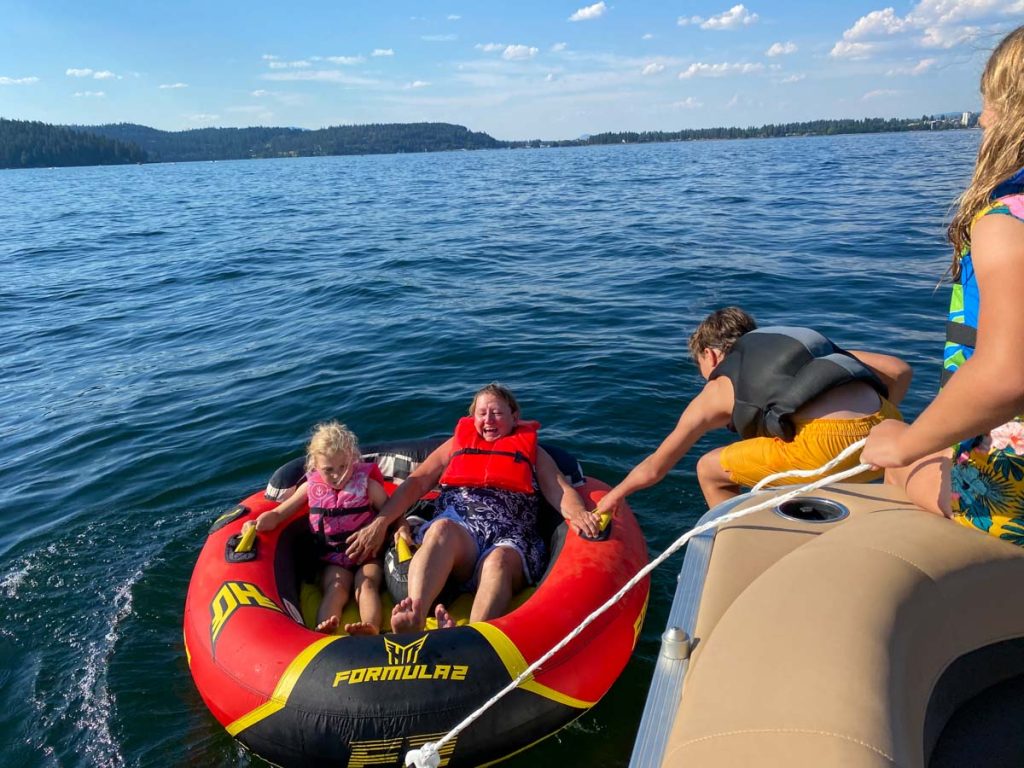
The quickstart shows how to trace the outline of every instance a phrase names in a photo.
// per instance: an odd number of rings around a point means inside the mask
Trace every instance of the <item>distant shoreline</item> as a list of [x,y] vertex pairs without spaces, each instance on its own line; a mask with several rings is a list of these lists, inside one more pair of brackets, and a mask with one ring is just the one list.
[[415,123],[339,126],[315,130],[288,128],[209,128],[170,132],[128,123],[94,126],[57,126],[40,122],[0,119],[0,169],[60,167],[227,160],[391,154],[496,149],[525,149],[760,138],[776,138],[969,129],[976,126],[977,114],[966,112],[916,118],[876,118],[808,121],[743,128],[725,127],[674,131],[608,132],[567,140],[543,140],[505,141],[449,123]]

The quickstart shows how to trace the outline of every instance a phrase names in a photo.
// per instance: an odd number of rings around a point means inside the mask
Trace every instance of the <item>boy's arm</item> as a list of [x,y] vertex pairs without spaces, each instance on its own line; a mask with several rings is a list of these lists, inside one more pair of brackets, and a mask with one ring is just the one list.
[[636,491],[655,485],[670,471],[705,433],[713,429],[727,426],[731,418],[734,401],[732,383],[728,378],[722,377],[708,382],[703,389],[689,404],[680,417],[675,428],[662,442],[656,451],[634,467],[626,477],[602,499],[599,505],[602,511],[614,511],[625,498]]
[[885,354],[862,351],[850,351],[848,352],[873,371],[887,387],[889,392],[889,401],[896,405],[900,403],[908,391],[913,375],[913,371],[909,364],[897,357]]

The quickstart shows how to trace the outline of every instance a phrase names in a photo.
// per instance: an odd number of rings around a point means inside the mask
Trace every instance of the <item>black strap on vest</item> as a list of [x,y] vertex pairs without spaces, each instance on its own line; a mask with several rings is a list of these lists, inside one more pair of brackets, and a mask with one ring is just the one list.
[[347,543],[343,540],[338,540],[328,537],[325,530],[325,519],[329,517],[335,518],[340,517],[363,514],[373,508],[369,505],[361,505],[363,506],[348,508],[334,508],[330,509],[318,508],[313,508],[310,512],[321,515],[318,521],[317,539],[322,546],[335,551],[341,551],[341,548]]
[[499,455],[511,457],[516,463],[523,462],[529,462],[528,456],[519,451],[510,451],[490,450],[474,448],[464,448],[453,452],[451,458],[462,454],[471,455]]
[[947,322],[946,327],[946,342],[971,347],[973,350],[976,346],[977,329],[963,323],[951,322]]

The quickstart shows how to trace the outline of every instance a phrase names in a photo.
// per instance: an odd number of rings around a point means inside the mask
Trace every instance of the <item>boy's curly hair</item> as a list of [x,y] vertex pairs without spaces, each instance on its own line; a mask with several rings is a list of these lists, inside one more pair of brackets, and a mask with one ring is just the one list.
[[700,354],[708,349],[716,349],[727,355],[740,337],[758,326],[753,317],[739,307],[731,306],[714,311],[703,320],[689,338],[689,350],[695,362]]

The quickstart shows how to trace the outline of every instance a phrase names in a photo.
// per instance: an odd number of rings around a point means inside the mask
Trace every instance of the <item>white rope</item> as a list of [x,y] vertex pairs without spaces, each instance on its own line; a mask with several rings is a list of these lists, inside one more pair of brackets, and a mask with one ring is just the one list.
[[[436,742],[428,742],[418,749],[407,751],[404,765],[419,768],[438,768],[440,764],[440,748],[453,739],[486,712],[489,708],[531,676],[533,672],[579,635],[583,630],[617,602],[633,587],[695,536],[758,511],[780,504],[799,495],[856,475],[873,468],[868,465],[861,464],[855,467],[804,485],[755,505],[723,515],[696,527],[681,536],[660,555],[643,568],[601,606],[589,615],[563,639],[540,658],[529,666],[506,686]],[[850,453],[862,447],[865,441],[860,441],[852,445],[833,460],[811,474],[821,474],[842,460]],[[796,475],[800,470],[771,476],[760,482],[758,486],[788,474]]]

